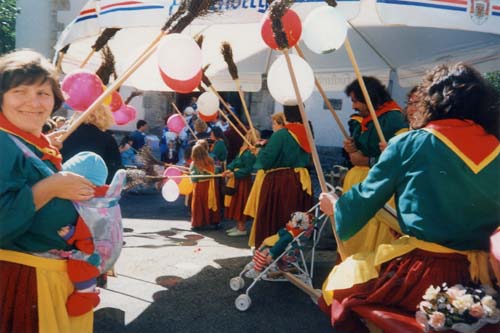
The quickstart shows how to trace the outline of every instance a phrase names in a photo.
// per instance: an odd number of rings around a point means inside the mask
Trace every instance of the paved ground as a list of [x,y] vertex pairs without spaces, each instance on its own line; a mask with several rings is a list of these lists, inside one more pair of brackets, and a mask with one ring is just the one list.
[[[288,282],[260,282],[249,292],[253,305],[245,312],[239,312],[233,304],[240,292],[234,292],[229,287],[230,278],[238,275],[251,256],[246,237],[230,238],[221,230],[191,231],[187,209],[183,204],[183,197],[174,203],[166,203],[158,192],[150,191],[139,195],[125,194],[121,202],[125,228],[124,239],[126,243],[116,266],[117,277],[109,277],[107,289],[101,289],[101,303],[95,313],[95,332],[309,332],[330,332],[331,328],[325,315],[321,313],[309,297]],[[327,229],[320,243],[313,282],[315,287],[319,287],[333,265],[335,258],[334,245],[331,230]],[[232,222],[224,221],[224,228],[233,227]],[[246,285],[250,284],[252,280],[246,279]]]

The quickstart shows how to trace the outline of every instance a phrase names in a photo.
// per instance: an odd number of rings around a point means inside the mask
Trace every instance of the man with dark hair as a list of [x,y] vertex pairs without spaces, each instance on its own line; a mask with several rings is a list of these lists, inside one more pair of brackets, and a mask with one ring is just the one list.
[[145,144],[146,131],[148,130],[148,123],[144,120],[140,119],[142,120],[137,121],[136,126],[136,130],[130,134],[130,137],[132,141],[132,147],[136,150],[140,150]]
[[[353,166],[346,175],[343,185],[344,192],[365,179],[371,166],[376,163],[381,153],[379,146],[380,141],[367,105],[361,90],[359,83],[356,79],[346,87],[345,92],[351,99],[353,109],[357,111],[349,121],[349,129],[352,137],[344,140],[344,147]],[[408,127],[401,109],[393,100],[383,84],[377,79],[373,77],[363,77],[369,95],[373,105],[385,139],[388,140],[398,134],[407,131]],[[370,251],[380,244],[390,242],[393,238],[393,233],[387,222],[377,217],[369,221],[366,226],[344,244],[345,254],[349,255],[359,252]]]

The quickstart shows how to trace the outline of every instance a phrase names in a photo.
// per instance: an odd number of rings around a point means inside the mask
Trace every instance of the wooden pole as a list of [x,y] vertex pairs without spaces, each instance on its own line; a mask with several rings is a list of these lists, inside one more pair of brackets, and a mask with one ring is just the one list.
[[159,43],[159,40],[152,45],[151,44],[146,53],[145,51],[141,56],[141,57],[136,60],[133,65],[129,68],[109,86],[106,89],[82,114],[68,129],[60,138],[61,142],[62,142],[74,132],[78,126],[82,124],[91,112],[92,112],[100,106],[108,96],[119,87],[154,53]]
[[180,115],[182,118],[186,126],[196,140],[198,140],[198,138],[195,133],[191,128],[182,114],[179,110],[174,102],[171,102],[171,104],[173,107],[176,113]]
[[210,85],[209,87],[213,93],[217,96],[219,100],[223,105],[226,110],[233,116],[238,123],[238,124],[241,128],[246,130],[246,127],[240,120],[233,112],[230,107],[227,103],[218,92],[213,85]]
[[[285,57],[291,78],[293,86],[297,99],[298,107],[300,111],[301,116],[309,143],[311,148],[311,152],[315,168],[321,188],[322,192],[329,192],[326,183],[323,171],[320,162],[318,153],[316,148],[307,116],[300,93],[294,71],[289,54],[287,49],[282,50]],[[332,215],[330,218],[335,239],[337,243],[337,248],[340,256],[343,261],[345,258],[345,252],[341,241],[336,232],[335,221]]]
[[93,50],[95,49],[92,49],[87,56],[80,65],[79,68],[84,68],[88,62],[89,62],[95,51]]
[[321,291],[313,288],[309,285],[305,283],[294,275],[289,272],[282,272],[282,273],[287,280],[296,286],[307,294],[313,299],[317,302],[317,301],[321,296],[322,295]]
[[347,53],[352,64],[354,70],[361,89],[366,103],[368,107],[373,122],[381,143],[388,144],[384,136],[374,108],[367,90],[362,76],[360,71],[348,38],[347,37],[344,43]]
[[[334,109],[326,95],[320,83],[316,77],[315,75],[315,84],[319,92],[328,108],[338,125],[345,139],[349,138],[349,135],[342,123],[337,113]],[[306,60],[303,53],[301,48],[300,47],[297,42],[295,46],[295,48],[299,56],[305,60]]]
[[253,147],[253,146],[248,140],[245,135],[242,134],[239,130],[236,125],[232,123],[227,115],[221,110],[219,110],[219,113],[223,116],[230,126],[234,127],[233,128],[237,133],[249,147]]
[[256,142],[258,141],[257,134],[256,134],[250,114],[249,110],[248,110],[244,96],[239,79],[235,79],[234,81],[235,81],[238,91],[241,102],[246,116],[255,141]]

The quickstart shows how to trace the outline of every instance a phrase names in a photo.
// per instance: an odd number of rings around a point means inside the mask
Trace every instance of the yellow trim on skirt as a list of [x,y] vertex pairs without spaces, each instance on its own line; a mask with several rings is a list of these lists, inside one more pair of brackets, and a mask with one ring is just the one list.
[[39,323],[38,324],[40,333],[61,333],[78,332],[84,333],[93,331],[93,321],[94,315],[92,311],[77,317],[70,317],[66,310],[66,301],[69,295],[73,292],[74,288],[72,283],[69,279],[67,272],[67,264],[66,260],[58,259],[50,259],[19,252],[0,249],[0,261],[6,261],[36,268],[38,312]]
[[471,278],[474,282],[480,281],[483,284],[493,285],[492,284],[488,270],[488,253],[483,251],[460,251],[448,248],[437,244],[416,239],[415,237],[403,236],[389,244],[381,244],[375,251],[360,253],[348,257],[345,261],[340,264],[335,266],[323,284],[322,292],[325,300],[328,305],[332,304],[334,290],[348,289],[357,284],[364,283],[379,276],[379,272],[381,265],[395,258],[400,257],[416,249],[420,249],[426,251],[436,253],[455,253],[466,255],[469,262],[469,271]]

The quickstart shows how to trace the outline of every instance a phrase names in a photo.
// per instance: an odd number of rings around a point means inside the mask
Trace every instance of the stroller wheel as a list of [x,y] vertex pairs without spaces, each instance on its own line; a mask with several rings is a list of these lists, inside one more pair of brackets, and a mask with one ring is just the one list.
[[237,291],[243,288],[245,284],[244,279],[238,276],[231,278],[231,279],[229,283],[230,287],[233,291]]
[[236,298],[235,303],[236,308],[240,311],[247,311],[251,304],[251,300],[249,296],[245,294],[241,294]]

